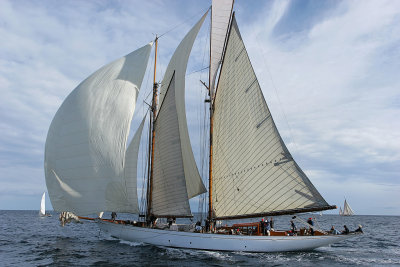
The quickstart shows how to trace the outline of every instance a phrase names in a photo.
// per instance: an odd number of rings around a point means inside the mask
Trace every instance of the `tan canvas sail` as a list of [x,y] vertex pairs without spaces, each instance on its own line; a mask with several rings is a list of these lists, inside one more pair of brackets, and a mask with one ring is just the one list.
[[136,207],[131,210],[117,209],[112,200],[108,191],[113,184],[124,182],[125,155],[127,139],[137,97],[147,65],[151,48],[151,43],[101,68],[90,76],[75,88],[65,100],[57,112],[51,124],[46,141],[45,154],[45,172],[46,182],[53,208],[57,211],[69,211],[79,215],[86,215],[106,211],[117,211],[136,212]]
[[293,159],[278,132],[266,103],[243,42],[236,21],[233,19],[215,98],[215,107],[213,121],[214,127],[213,132],[212,193],[213,210],[215,218],[228,218],[255,217],[269,214],[274,215],[333,208],[325,201]]
[[190,143],[186,120],[185,105],[185,78],[187,63],[194,41],[207,14],[207,12],[184,38],[176,50],[167,68],[162,84],[160,96],[160,107],[155,124],[154,165],[154,170],[152,195],[151,212],[158,217],[167,216],[190,216],[191,212],[188,199],[206,191],[199,174]]

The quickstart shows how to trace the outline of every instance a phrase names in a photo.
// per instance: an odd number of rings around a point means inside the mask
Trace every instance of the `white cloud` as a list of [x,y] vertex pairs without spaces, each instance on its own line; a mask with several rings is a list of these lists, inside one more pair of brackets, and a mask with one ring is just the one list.
[[[364,194],[376,196],[375,206],[364,213],[375,212],[395,198],[389,187],[377,184],[393,184],[398,186],[400,153],[400,125],[397,121],[400,114],[399,76],[400,58],[400,3],[396,1],[342,1],[301,31],[280,34],[275,27],[282,19],[294,19],[285,15],[292,1],[258,2],[236,1],[236,16],[246,45],[266,98],[280,131],[294,156],[329,202],[337,203],[344,197],[330,189],[340,190],[341,183],[348,185],[347,195],[355,197],[353,206],[364,211],[360,203],[366,199],[354,185],[361,185]],[[0,4],[0,149],[0,184],[16,194],[16,198],[24,199],[24,190],[15,191],[18,186],[39,193],[44,190],[43,163],[44,142],[51,119],[65,97],[82,80],[104,64],[141,46],[154,38],[153,33],[163,33],[178,25],[177,29],[160,39],[158,77],[160,81],[174,49],[192,24],[199,18],[209,3],[199,1],[167,2],[163,1],[95,2],[76,2],[54,3],[50,1],[36,2],[2,0]],[[199,154],[201,143],[198,123],[203,115],[204,90],[198,79],[207,80],[206,75],[197,74],[187,75],[187,98],[197,109],[188,114],[194,151]],[[207,21],[193,50],[187,73],[200,69],[204,60],[207,26]],[[144,79],[142,91],[148,93],[153,82],[150,68]],[[20,207],[36,208],[25,203],[20,200]],[[143,111],[143,95],[137,105]],[[387,213],[400,214],[399,208]],[[279,101],[276,96],[274,86],[278,89]],[[282,108],[290,125],[289,131]]]
[[[375,206],[388,204],[395,194],[378,199],[388,187],[371,186],[379,182],[399,185],[400,137],[400,124],[396,123],[400,110],[398,105],[400,81],[398,70],[400,55],[400,5],[395,1],[342,1],[331,13],[335,15],[322,18],[310,27],[282,38],[265,30],[272,29],[269,21],[261,17],[243,31],[245,40],[249,45],[249,52],[264,91],[265,96],[285,140],[289,140],[289,148],[313,181],[319,178],[317,186],[323,194],[330,192],[330,187],[340,190],[334,181],[338,181],[349,188],[347,194],[356,196],[357,203],[363,203],[357,188],[362,188],[362,192],[380,203]],[[282,10],[278,8],[267,11],[272,18],[276,14],[282,14]],[[328,201],[335,202],[339,194],[329,193]],[[324,177],[314,176],[315,172],[325,171]],[[286,124],[286,118],[290,125],[291,132]],[[276,97],[274,86],[278,92],[279,98]],[[281,112],[282,106],[285,111],[286,117]],[[399,209],[390,212],[400,213]],[[362,209],[366,214],[369,209]],[[314,172],[307,172],[312,168]]]

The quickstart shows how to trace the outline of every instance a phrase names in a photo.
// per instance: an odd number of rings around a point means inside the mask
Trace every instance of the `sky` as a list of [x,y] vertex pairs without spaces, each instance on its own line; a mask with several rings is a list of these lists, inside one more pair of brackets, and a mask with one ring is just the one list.
[[[342,206],[345,197],[357,214],[400,215],[400,1],[392,0],[341,1],[331,0],[275,1],[235,0],[236,18],[249,55],[269,107],[280,132],[294,158],[329,204]],[[52,118],[66,96],[84,79],[103,65],[132,51],[153,40],[156,34],[167,33],[160,38],[157,77],[160,81],[173,52],[186,33],[210,6],[210,1],[186,0],[172,1],[49,1],[1,0],[0,8],[0,209],[39,209],[41,195],[46,189],[43,166],[45,140]],[[208,34],[210,22],[208,18],[203,25],[192,51],[186,78],[186,102],[189,130],[194,152],[200,171],[202,164],[204,130],[205,90],[199,80],[208,81],[207,70],[198,71],[208,65]],[[132,127],[134,131],[143,114],[152,84],[151,66],[144,79]],[[198,200],[191,200],[194,209]],[[52,205],[47,197],[47,208]]]

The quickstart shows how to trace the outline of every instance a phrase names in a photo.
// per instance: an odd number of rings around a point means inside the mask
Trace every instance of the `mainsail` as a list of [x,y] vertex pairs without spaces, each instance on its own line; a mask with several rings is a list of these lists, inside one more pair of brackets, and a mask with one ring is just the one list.
[[285,145],[276,127],[262,93],[261,89],[250,61],[236,22],[233,16],[219,79],[215,95],[213,123],[212,198],[214,218],[221,219],[262,216],[330,209],[335,207],[329,206],[294,160]]
[[123,206],[118,205],[120,198],[112,199],[116,194],[115,184],[124,183],[125,175],[125,156],[127,139],[136,101],[146,68],[151,49],[151,43],[101,68],[90,76],[75,88],[65,100],[57,112],[51,124],[46,141],[45,154],[45,170],[46,182],[52,204],[56,211],[69,211],[79,215],[86,215],[104,211],[137,212],[137,208],[134,203]]
[[154,176],[152,179],[152,195],[151,212],[158,217],[167,216],[190,216],[191,214],[188,198],[189,199],[206,191],[199,174],[192,150],[189,137],[186,119],[185,106],[185,76],[188,59],[195,39],[208,12],[207,12],[188,33],[179,45],[171,59],[162,82],[160,97],[160,108],[154,125],[156,133],[154,147]]

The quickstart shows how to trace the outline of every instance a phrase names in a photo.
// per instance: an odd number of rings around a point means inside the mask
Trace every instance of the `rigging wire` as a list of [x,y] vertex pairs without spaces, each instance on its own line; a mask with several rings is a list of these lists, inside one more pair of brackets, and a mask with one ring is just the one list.
[[[187,74],[185,75],[188,76],[192,74],[199,73],[197,72],[202,72],[204,70],[209,68],[209,66],[205,67],[200,69]],[[201,76],[200,74],[200,78],[201,80]]]
[[[174,30],[178,28],[187,22],[194,19],[195,18],[197,18],[198,13],[196,13],[196,16],[191,16],[186,19],[180,23],[174,26],[165,32],[161,34],[158,38],[160,38]],[[208,7],[207,9],[202,9],[204,10],[200,13],[203,14],[212,7]]]
[[[200,136],[199,135],[200,158],[200,167],[201,165],[200,171],[202,179],[204,184],[208,184],[204,181],[207,181],[207,176],[205,170],[205,166],[208,166],[204,163],[207,159],[206,155],[207,149],[207,119],[206,115],[207,105],[203,100],[200,104],[202,106],[196,110],[198,110],[198,121]],[[199,220],[202,223],[204,212],[204,207],[206,197],[206,193],[199,196],[198,206]],[[206,48],[209,42],[209,34],[206,34],[205,43],[204,41],[203,52],[202,65],[203,67],[206,60],[206,54],[210,51]],[[203,90],[203,85],[199,91],[199,95],[200,95],[199,99],[207,99],[207,90]],[[188,75],[199,72],[199,80],[202,80],[204,72],[202,71],[209,68],[208,66],[196,71],[186,75]],[[207,33],[211,32],[210,31],[211,24],[209,21],[207,29]]]

